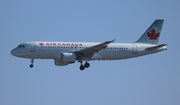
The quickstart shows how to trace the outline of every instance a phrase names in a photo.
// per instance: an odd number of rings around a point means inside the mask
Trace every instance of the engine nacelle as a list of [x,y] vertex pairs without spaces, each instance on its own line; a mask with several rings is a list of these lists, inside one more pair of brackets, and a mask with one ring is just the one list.
[[60,59],[56,59],[58,60],[54,60],[54,64],[57,66],[65,66],[69,64],[68,62],[62,62],[62,60]]
[[57,66],[65,66],[72,63],[75,63],[76,57],[77,56],[73,53],[62,53],[61,56],[61,58],[57,59],[54,60],[54,64]]
[[68,63],[75,62],[76,58],[76,55],[73,53],[63,53],[62,52],[61,57],[62,62],[67,62]]

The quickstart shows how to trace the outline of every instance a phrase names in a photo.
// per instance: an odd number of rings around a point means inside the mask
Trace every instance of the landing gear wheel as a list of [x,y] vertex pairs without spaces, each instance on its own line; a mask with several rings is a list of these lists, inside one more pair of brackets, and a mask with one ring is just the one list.
[[90,67],[90,65],[87,61],[84,65],[86,68]]
[[30,68],[34,67],[33,66],[33,64],[30,64]]
[[80,70],[84,70],[85,68],[85,66],[81,65],[80,68]]
[[34,59],[32,57],[31,60],[30,68],[33,68]]

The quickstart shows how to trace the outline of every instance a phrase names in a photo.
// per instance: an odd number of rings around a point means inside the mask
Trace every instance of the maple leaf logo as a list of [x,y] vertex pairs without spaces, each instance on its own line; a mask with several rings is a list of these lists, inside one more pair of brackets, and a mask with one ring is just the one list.
[[150,32],[147,32],[147,34],[150,40],[158,40],[159,35],[160,33],[155,31],[153,28]]
[[39,43],[40,47],[41,46],[45,45],[43,43]]

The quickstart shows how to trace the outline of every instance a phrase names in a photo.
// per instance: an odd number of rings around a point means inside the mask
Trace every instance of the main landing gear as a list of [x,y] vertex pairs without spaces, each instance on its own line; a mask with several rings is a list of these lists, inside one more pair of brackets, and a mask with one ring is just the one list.
[[31,59],[30,69],[31,68],[33,67],[34,59]]
[[[90,64],[86,61],[84,65],[83,66],[82,61],[79,61],[81,64],[79,68],[81,69],[79,70],[84,70],[85,68],[89,68],[90,66]],[[31,64],[29,65],[31,69],[32,67],[33,69],[34,64],[33,66],[34,60],[35,59],[31,58]]]
[[84,65],[83,66],[82,61],[80,61],[81,64],[79,68],[81,69],[79,70],[84,70],[86,68],[90,67],[90,64],[86,61]]

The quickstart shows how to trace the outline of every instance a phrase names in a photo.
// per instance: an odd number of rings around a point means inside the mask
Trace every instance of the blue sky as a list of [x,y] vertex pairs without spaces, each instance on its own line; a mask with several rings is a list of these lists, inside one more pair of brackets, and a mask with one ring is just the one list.
[[[0,46],[1,50],[0,83],[0,104],[3,105],[70,105],[121,105],[180,105],[180,83],[179,48],[178,48],[180,36],[179,37],[180,18],[179,9],[180,11],[179,0],[173,0],[148,1],[140,0],[133,1],[109,0],[91,0],[87,1],[83,0],[53,0],[31,0],[27,1],[21,0],[4,0],[0,2],[0,36],[1,42]],[[102,42],[108,40],[116,39],[116,42],[133,42],[137,40],[155,19],[165,19],[159,43],[164,43],[168,44],[168,50],[163,52],[141,57],[117,61],[91,61],[91,67],[83,71],[79,71],[79,62],[68,66],[62,67],[55,66],[53,60],[35,60],[34,67],[33,69],[29,68],[30,60],[28,59],[16,58],[10,54],[11,49],[15,48],[19,44],[23,42],[38,40],[45,41],[72,41],[95,42]]]

